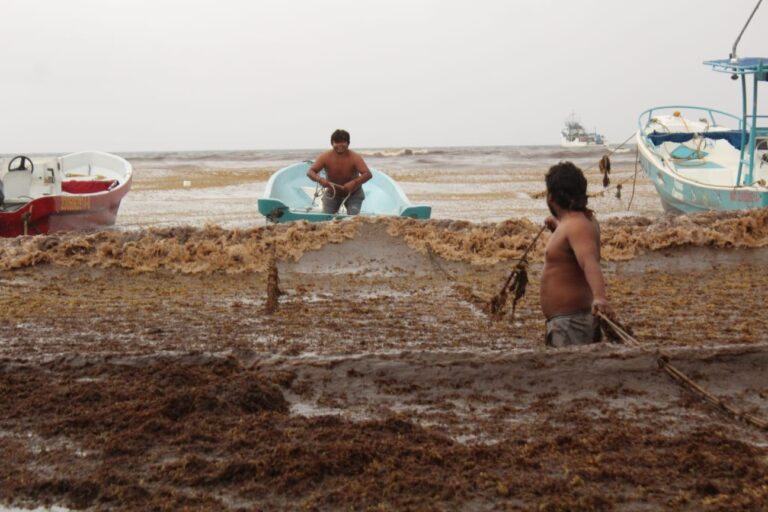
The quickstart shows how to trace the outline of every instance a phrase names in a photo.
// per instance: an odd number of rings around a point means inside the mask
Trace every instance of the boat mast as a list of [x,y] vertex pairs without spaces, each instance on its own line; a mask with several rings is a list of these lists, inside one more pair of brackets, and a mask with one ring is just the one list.
[[[743,141],[748,134],[749,136],[749,168],[744,185],[750,185],[753,183],[755,139],[757,135],[756,130],[757,110],[757,83],[760,77],[762,64],[759,64],[754,76],[754,83],[752,99],[753,102],[750,127],[747,130],[747,110],[748,106],[747,97],[746,73],[741,73],[742,97],[742,120],[741,122],[742,142],[736,183],[738,187],[741,183],[741,179],[744,162],[745,145]],[[730,57],[730,64],[738,64],[737,47],[744,33],[762,2],[762,0],[758,0],[756,5],[734,43]],[[731,75],[734,80],[738,79],[738,73]]]
[[736,50],[742,36],[757,10],[762,2],[762,0],[758,0],[758,2],[738,36],[734,43],[730,57],[731,62],[734,63],[738,61],[737,53]]
[[757,126],[758,113],[757,112],[758,82],[761,78],[765,79],[765,74],[763,62],[758,62],[753,78],[752,110],[751,117],[751,126],[749,142],[749,165],[748,184],[751,185],[754,183],[754,176],[755,154],[757,139],[761,132],[761,128]]

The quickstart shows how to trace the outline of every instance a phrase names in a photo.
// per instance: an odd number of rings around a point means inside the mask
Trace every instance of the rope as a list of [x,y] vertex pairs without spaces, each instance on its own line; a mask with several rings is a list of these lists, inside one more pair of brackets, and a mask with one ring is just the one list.
[[[608,158],[621,148],[625,146],[627,142],[635,136],[636,132],[633,132],[630,136],[625,139],[621,144],[605,155],[601,159],[597,164],[594,164],[582,171],[584,174],[593,169],[597,166],[602,162],[604,158],[609,157]],[[546,196],[546,191],[540,192],[531,194],[530,197],[534,199],[542,198]],[[592,197],[603,196],[608,189],[607,186],[604,190],[597,192],[593,194],[589,194],[588,197]],[[627,182],[631,178],[628,178],[613,187],[620,189],[623,184]]]
[[[700,165],[706,161],[702,154],[701,146],[705,141],[705,137],[700,136],[697,132],[692,132],[685,118],[677,111],[673,113],[673,117],[680,119],[687,133],[692,133],[697,142],[695,149],[691,148],[684,143],[680,143],[678,147],[682,146],[692,151],[691,154],[685,157],[675,157],[665,146],[664,148],[668,156],[677,165],[684,166],[693,166]],[[652,121],[664,128],[668,134],[673,131],[657,118],[653,118]],[[709,123],[705,118],[706,125],[705,134],[709,129]]]
[[[751,414],[736,409],[715,396],[698,384],[669,362],[670,356],[657,348],[655,353],[658,366],[682,386],[729,415],[748,424],[763,430],[768,430],[768,421]],[[597,314],[604,326],[608,337],[616,337],[628,345],[648,353],[651,351],[644,347],[621,325],[598,310]]]
[[508,292],[514,292],[513,307],[513,317],[515,312],[517,302],[522,298],[525,293],[528,281],[527,268],[528,264],[527,257],[530,251],[535,245],[538,239],[547,226],[545,224],[538,232],[533,240],[528,246],[523,254],[506,280],[500,292],[491,299],[489,308],[492,318],[499,320],[503,317],[503,309],[507,300]]
[[[628,141],[634,137],[636,132],[634,132],[618,146],[604,156],[610,157],[612,155],[618,150],[622,148]],[[585,174],[590,170],[592,170],[595,166],[599,164],[599,161],[598,164],[594,164],[583,171]]]
[[[633,180],[633,187],[632,196],[634,196],[635,184],[638,170],[636,161],[635,171],[632,176],[626,178],[620,182],[613,186],[613,188],[617,189],[617,197],[620,197],[620,192],[625,184],[631,179]],[[612,156],[611,155],[623,146],[631,139],[635,136],[636,132],[633,132],[622,144],[617,147],[610,153],[604,156],[603,158]],[[606,186],[604,189],[588,196],[589,197],[602,197],[610,189]],[[603,160],[602,159],[597,163],[586,170],[589,170],[600,164]]]
[[455,281],[455,277],[449,272],[443,268],[436,258],[436,255],[434,251],[430,242],[426,242],[425,246],[431,265],[436,269],[446,278],[451,281]]
[[638,172],[639,162],[639,151],[636,146],[636,155],[635,168],[633,178],[632,193],[627,207],[627,211],[629,211],[635,194],[636,180]]
[[[331,186],[327,187],[322,187],[319,182],[316,182],[315,192],[310,206],[306,208],[306,212],[308,212],[315,208],[317,198],[323,195],[326,190],[332,191],[329,198],[331,199],[335,199],[337,192],[337,188],[342,189],[344,188],[330,181]],[[339,206],[339,211],[343,206],[346,210],[346,203],[352,193],[347,193],[346,197],[343,200]]]
[[317,198],[321,196],[323,193],[325,189],[321,186],[319,182],[316,182],[314,195],[313,196],[312,202],[310,206],[306,208],[305,212],[309,212],[315,208]]
[[349,198],[350,198],[351,194],[351,192],[348,192],[346,196],[341,203],[339,207],[339,209],[340,211],[343,206],[346,212],[346,203]]

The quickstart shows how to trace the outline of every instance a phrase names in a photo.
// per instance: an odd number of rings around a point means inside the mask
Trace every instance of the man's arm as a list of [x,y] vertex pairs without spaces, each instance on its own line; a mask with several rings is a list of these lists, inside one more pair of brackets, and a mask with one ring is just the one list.
[[344,189],[350,194],[359,188],[366,182],[372,178],[372,174],[364,160],[358,155],[356,155],[355,163],[355,167],[359,174],[355,179],[351,180],[344,185]]
[[549,216],[545,219],[544,223],[547,229],[548,229],[552,232],[554,232],[559,224],[559,221],[553,216]]
[[600,265],[600,246],[599,233],[590,221],[585,218],[572,222],[567,233],[568,240],[578,263],[584,274],[593,296],[593,313],[601,312],[609,316],[613,316],[613,310],[607,300],[604,279]]
[[327,180],[319,175],[318,173],[325,168],[325,154],[319,156],[313,164],[312,164],[307,172],[307,176],[313,181],[319,183],[323,187],[327,188],[332,184]]

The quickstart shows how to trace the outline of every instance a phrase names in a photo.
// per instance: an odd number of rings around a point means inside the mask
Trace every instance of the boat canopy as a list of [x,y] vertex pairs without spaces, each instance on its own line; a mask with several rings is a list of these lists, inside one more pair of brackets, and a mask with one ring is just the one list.
[[[757,109],[758,101],[758,81],[768,82],[768,58],[762,57],[748,57],[744,58],[723,59],[704,61],[704,65],[710,65],[714,71],[728,73],[735,79],[741,79],[742,99],[742,115],[741,126],[742,140],[746,142],[741,146],[738,172],[736,183],[741,184],[751,185],[754,179],[755,159],[755,150],[758,145],[758,139],[765,140],[768,136],[768,127],[764,125],[759,125],[758,122],[764,122],[768,115],[758,113]],[[747,78],[750,74],[753,79],[753,87],[750,95],[747,88]],[[751,103],[751,114],[747,109]],[[735,44],[733,54],[735,55]]]
[[740,58],[734,61],[730,59],[720,59],[704,61],[704,64],[712,66],[712,70],[732,74],[741,75],[760,74],[756,78],[759,80],[768,80],[768,58],[764,57],[748,57],[746,58]]
[[736,150],[741,150],[744,145],[745,137],[741,130],[723,130],[719,131],[694,133],[683,133],[679,132],[673,133],[667,133],[655,131],[647,135],[647,136],[656,147],[665,142],[684,143],[689,141],[696,136],[702,136],[706,138],[715,140],[720,139],[726,139]]

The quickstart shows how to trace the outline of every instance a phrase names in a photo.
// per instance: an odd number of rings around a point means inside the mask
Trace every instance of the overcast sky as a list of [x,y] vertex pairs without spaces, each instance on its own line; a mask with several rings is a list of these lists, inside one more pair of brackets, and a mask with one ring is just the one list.
[[[557,144],[565,116],[575,111],[588,129],[596,128],[617,144],[634,132],[639,112],[653,106],[674,103],[713,106],[736,114],[741,109],[738,84],[702,65],[703,59],[726,58],[756,0],[569,0],[2,0],[3,25],[0,31],[0,63],[2,67],[2,124],[0,128],[0,153],[75,151],[83,149],[122,151],[324,148],[334,128],[350,130],[353,147],[407,147],[483,145]],[[757,12],[739,47],[739,56],[768,56],[768,3]]]

